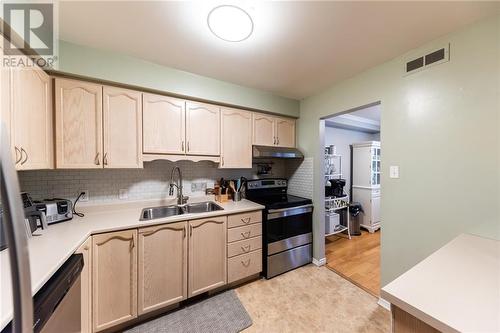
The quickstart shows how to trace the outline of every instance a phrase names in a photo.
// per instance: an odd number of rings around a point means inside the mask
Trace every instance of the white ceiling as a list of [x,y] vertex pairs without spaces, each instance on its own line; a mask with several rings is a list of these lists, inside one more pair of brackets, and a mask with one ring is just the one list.
[[[332,84],[404,53],[426,42],[498,11],[499,2],[323,2],[301,1],[290,2],[268,1],[236,1],[205,0],[180,2],[120,1],[65,1],[60,3],[59,10],[61,39],[79,44],[120,52],[167,66],[214,78],[268,91],[283,96],[300,99],[316,93]],[[248,40],[238,43],[229,43],[218,39],[210,33],[206,23],[208,12],[218,4],[238,4],[253,16],[255,26],[254,33]]]
[[380,122],[381,115],[380,104],[378,104],[369,107],[352,112],[348,113],[350,115],[365,118],[379,122]]

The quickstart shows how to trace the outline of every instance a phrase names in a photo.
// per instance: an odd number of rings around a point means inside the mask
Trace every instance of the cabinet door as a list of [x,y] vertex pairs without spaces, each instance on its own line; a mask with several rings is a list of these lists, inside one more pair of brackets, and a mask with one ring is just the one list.
[[226,217],[211,218],[189,221],[189,272],[188,277],[189,281],[188,288],[188,297],[197,295],[218,287],[225,285],[227,280],[226,271],[227,264],[226,253]]
[[186,153],[189,155],[220,155],[220,140],[219,142],[220,134],[219,126],[220,122],[220,109],[218,106],[201,103],[191,102],[186,102],[186,144],[187,142]]
[[42,70],[32,64],[33,67],[27,68],[12,68],[12,108],[11,133],[14,144],[21,152],[21,159],[17,165],[19,169],[23,170],[42,169],[48,169],[53,168],[53,133],[52,100],[50,77]]
[[381,197],[373,197],[371,200],[371,224],[378,223],[381,221],[380,210],[380,201]]
[[183,300],[187,298],[187,222],[175,223],[139,229],[139,265],[138,288],[138,313],[140,315]]
[[253,113],[253,144],[256,145],[271,146],[275,145],[276,141],[275,124],[275,119],[274,117],[256,113]]
[[90,237],[77,249],[76,253],[82,253],[84,261],[84,265],[83,269],[81,273],[81,333],[91,333],[92,331],[92,279],[91,275],[92,271],[91,269],[92,265],[91,259],[92,259],[91,253],[92,241]]
[[295,147],[295,120],[291,119],[281,118],[276,118],[276,145],[282,147]]
[[185,101],[178,99],[159,95],[147,94],[143,94],[143,152],[155,154],[185,154]]
[[252,118],[251,113],[234,109],[223,108],[221,112],[221,168],[252,168]]
[[142,157],[142,94],[139,92],[120,88],[105,86],[103,89],[103,99],[104,149],[103,164],[105,168],[143,168]]
[[116,325],[137,317],[137,230],[128,230],[124,231],[102,234],[93,236],[92,255],[92,262],[93,292],[92,296],[93,306],[93,327],[94,331],[99,331]]
[[55,85],[56,149],[56,168],[102,168],[102,86],[96,84],[74,80],[61,79],[55,78]]

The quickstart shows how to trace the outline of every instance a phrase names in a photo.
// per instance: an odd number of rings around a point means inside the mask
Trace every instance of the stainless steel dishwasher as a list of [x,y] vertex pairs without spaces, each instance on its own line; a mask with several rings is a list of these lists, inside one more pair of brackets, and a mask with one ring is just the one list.
[[72,333],[81,332],[81,280],[80,276],[84,263],[82,254],[73,254],[53,276],[49,280],[34,297],[34,321],[33,328],[34,332],[51,333]]

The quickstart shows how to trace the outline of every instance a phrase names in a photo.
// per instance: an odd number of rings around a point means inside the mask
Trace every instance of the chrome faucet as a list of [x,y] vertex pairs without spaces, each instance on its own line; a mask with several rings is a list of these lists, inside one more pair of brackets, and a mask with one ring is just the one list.
[[[171,175],[169,187],[169,195],[171,196],[173,195],[174,187],[178,188],[177,189],[177,204],[182,205],[186,203],[189,197],[187,197],[183,196],[182,176],[182,172],[178,166],[176,166],[171,170]],[[176,181],[174,184],[174,174],[177,169],[178,176]]]

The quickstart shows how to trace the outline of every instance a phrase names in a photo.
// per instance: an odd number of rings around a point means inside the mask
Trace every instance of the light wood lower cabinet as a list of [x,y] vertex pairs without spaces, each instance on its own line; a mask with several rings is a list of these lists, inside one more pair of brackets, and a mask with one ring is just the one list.
[[99,331],[111,327],[137,317],[137,230],[126,230],[124,231],[102,234],[93,236],[92,245],[92,265],[93,291],[92,295],[93,307],[93,331]]
[[77,250],[76,253],[79,253],[83,255],[84,264],[83,269],[81,273],[81,333],[92,333],[92,275],[91,277],[92,269],[92,240],[90,236]]
[[254,211],[245,213],[230,215],[228,217],[227,243],[228,253],[227,251],[228,260],[227,267],[228,283],[232,283],[262,272],[262,211]]
[[188,222],[175,223],[139,229],[138,302],[138,311],[139,315],[179,302],[187,298],[187,269],[188,251],[187,228]]
[[395,333],[440,333],[440,331],[431,326],[417,318],[394,305],[391,305],[392,323],[392,332]]
[[194,296],[224,285],[227,281],[226,268],[227,264],[226,253],[226,224],[227,216],[189,221],[189,272],[188,297]]
[[[85,266],[82,275],[82,332],[96,332],[108,329],[146,314],[220,287],[232,282],[260,272],[262,268],[261,210],[245,213],[164,224],[136,229],[95,235],[84,243],[76,252],[83,254]],[[234,227],[227,229],[228,217]],[[228,244],[228,232],[234,241]],[[250,234],[245,233],[248,229]]]

